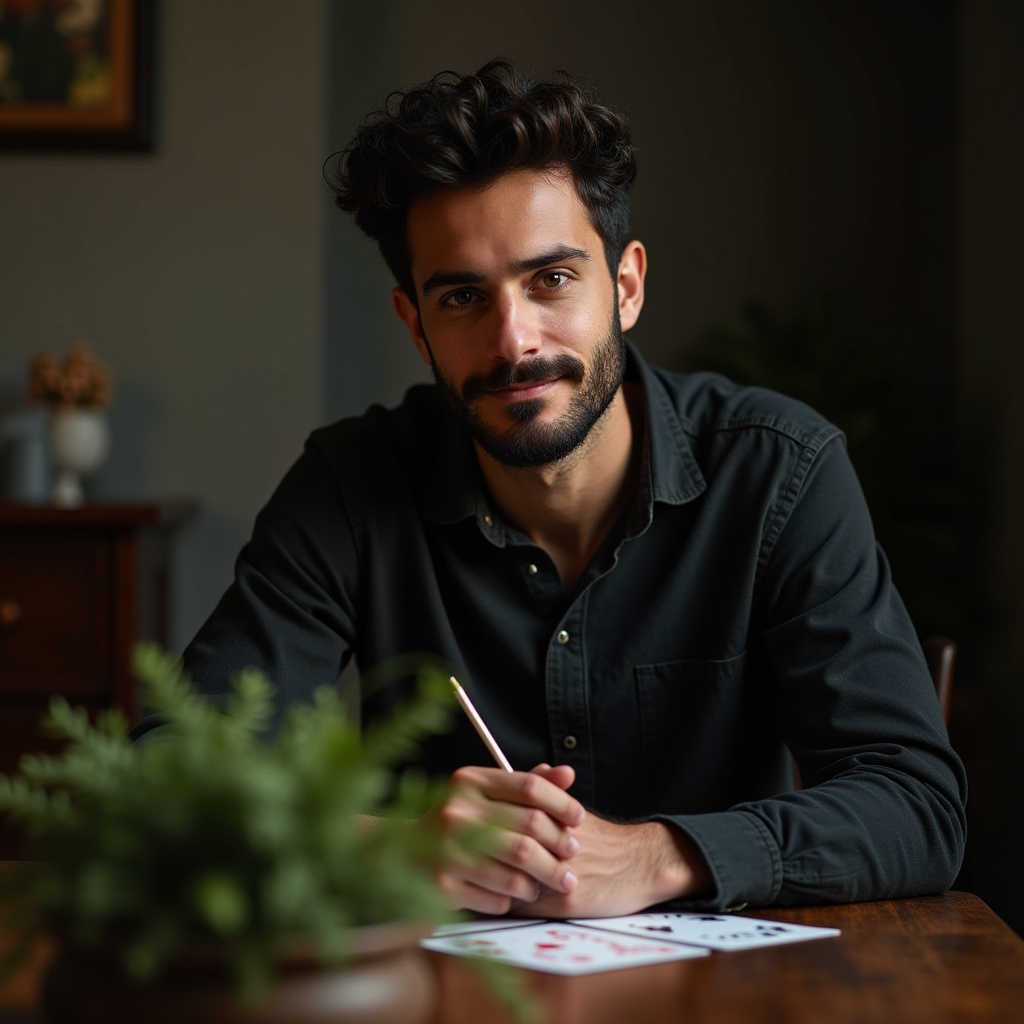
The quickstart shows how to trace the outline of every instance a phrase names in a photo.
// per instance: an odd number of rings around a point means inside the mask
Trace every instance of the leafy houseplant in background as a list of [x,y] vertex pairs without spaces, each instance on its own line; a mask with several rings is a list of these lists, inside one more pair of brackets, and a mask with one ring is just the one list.
[[70,348],[62,366],[54,356],[44,352],[33,360],[30,369],[29,400],[50,405],[50,441],[57,474],[53,496],[54,504],[63,507],[77,507],[84,499],[80,477],[97,468],[106,456],[109,445],[109,432],[104,410],[109,407],[112,395],[112,380],[108,371],[95,362],[87,346],[78,343]]
[[[63,951],[48,976],[43,998],[51,1021],[289,1021],[343,1020],[357,1003],[361,1020],[422,1021],[431,1011],[433,978],[416,944],[427,923],[448,917],[430,869],[439,852],[437,834],[409,824],[440,797],[444,788],[408,771],[394,784],[388,766],[413,753],[418,738],[449,723],[450,688],[440,670],[420,670],[419,697],[400,708],[387,724],[359,734],[332,688],[318,691],[315,706],[292,708],[276,737],[266,739],[273,713],[270,684],[254,670],[239,674],[223,710],[198,697],[173,661],[153,647],[139,647],[134,660],[146,704],[167,719],[162,734],[146,745],[131,745],[120,713],[106,712],[93,727],[84,712],[55,698],[48,717],[47,731],[68,741],[62,756],[23,757],[20,777],[0,779],[0,807],[26,822],[37,862],[14,875],[15,888],[30,893],[46,924],[62,938]],[[381,815],[379,828],[357,828],[355,819],[362,814]],[[17,928],[29,941],[28,922]]]
[[892,352],[872,341],[850,338],[851,330],[834,295],[825,292],[800,307],[790,319],[780,317],[762,303],[748,302],[737,319],[704,331],[690,346],[682,363],[686,371],[707,370],[723,374],[739,384],[767,387],[805,402],[843,430],[850,456],[861,482],[879,539],[892,564],[895,581],[920,634],[945,633],[961,638],[970,632],[973,615],[959,571],[960,545],[957,525],[967,501],[962,489],[952,483],[951,454],[940,441],[948,431],[949,413],[939,395],[899,365]]

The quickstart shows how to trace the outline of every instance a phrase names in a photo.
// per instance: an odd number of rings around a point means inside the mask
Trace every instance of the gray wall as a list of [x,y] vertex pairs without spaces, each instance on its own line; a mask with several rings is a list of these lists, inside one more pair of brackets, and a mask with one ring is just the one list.
[[[336,209],[328,197],[327,240],[325,252],[326,288],[325,325],[326,337],[322,384],[323,410],[325,421],[361,412],[372,402],[396,403],[410,383],[430,376],[414,351],[405,329],[392,313],[390,293],[394,283],[375,246],[360,233],[350,218]],[[395,0],[381,0],[373,6],[334,2],[330,7],[329,31],[328,110],[326,151],[335,154],[350,142],[364,116],[380,107],[398,80],[394,40],[401,26],[401,13]],[[336,158],[326,165],[328,176],[337,165]]]
[[112,415],[113,445],[109,463],[92,483],[92,496],[135,499],[178,497],[199,499],[202,513],[179,537],[171,640],[178,648],[191,636],[230,579],[231,567],[255,514],[320,417],[324,209],[320,170],[324,152],[327,4],[321,0],[284,5],[266,0],[219,0],[215,3],[181,2],[161,4],[160,145],[154,156],[3,155],[0,165],[0,384],[8,400],[22,388],[27,359],[38,350],[64,350],[74,339],[87,341],[116,374],[118,389]]

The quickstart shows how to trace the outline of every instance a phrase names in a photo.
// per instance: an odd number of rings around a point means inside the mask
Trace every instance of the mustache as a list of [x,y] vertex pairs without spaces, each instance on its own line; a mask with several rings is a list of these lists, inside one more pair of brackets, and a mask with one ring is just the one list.
[[529,383],[541,383],[563,377],[577,384],[582,383],[585,375],[584,364],[578,359],[566,353],[550,359],[537,359],[515,366],[503,366],[485,374],[472,375],[464,381],[461,390],[463,399],[467,402],[486,391],[498,390]]

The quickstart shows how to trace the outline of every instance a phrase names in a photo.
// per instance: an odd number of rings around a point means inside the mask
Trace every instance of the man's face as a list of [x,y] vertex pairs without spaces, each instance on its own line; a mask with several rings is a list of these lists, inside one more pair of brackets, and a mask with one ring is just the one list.
[[407,232],[419,302],[417,342],[450,406],[467,425],[477,443],[497,461],[515,467],[546,465],[564,458],[582,443],[619,390],[625,365],[615,288],[605,260],[602,240],[593,227],[571,180],[555,172],[515,171],[485,189],[448,190],[418,199],[410,208]]

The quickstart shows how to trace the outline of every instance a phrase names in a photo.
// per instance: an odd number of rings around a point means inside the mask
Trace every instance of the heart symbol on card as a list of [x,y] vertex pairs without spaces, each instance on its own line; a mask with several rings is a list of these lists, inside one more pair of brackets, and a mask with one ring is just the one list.
[[536,946],[537,949],[558,949],[563,948],[563,944],[559,943],[558,944],[550,943],[537,943]]

